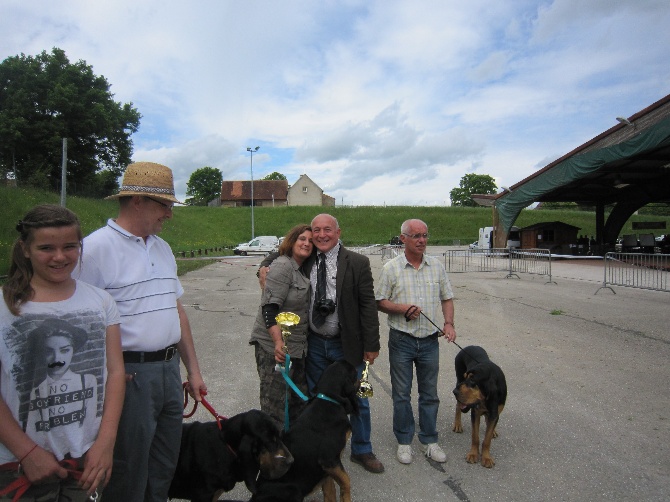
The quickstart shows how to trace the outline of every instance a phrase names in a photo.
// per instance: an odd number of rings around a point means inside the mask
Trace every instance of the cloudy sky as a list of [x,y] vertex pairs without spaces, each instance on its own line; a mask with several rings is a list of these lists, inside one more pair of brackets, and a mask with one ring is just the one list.
[[190,173],[203,166],[219,168],[226,180],[248,180],[251,174],[248,147],[261,146],[253,158],[254,180],[278,170],[293,184],[304,172],[340,205],[449,205],[449,193],[466,173],[490,174],[500,187],[512,185],[615,124],[617,116],[628,117],[670,93],[670,10],[667,0],[287,0],[204,0],[193,2],[170,0],[51,1],[0,0],[0,57],[37,54],[56,46],[64,50],[72,63],[82,59],[107,79],[118,102],[132,102],[143,116],[138,133],[133,135],[134,159],[164,163],[175,171],[177,195],[183,199]]

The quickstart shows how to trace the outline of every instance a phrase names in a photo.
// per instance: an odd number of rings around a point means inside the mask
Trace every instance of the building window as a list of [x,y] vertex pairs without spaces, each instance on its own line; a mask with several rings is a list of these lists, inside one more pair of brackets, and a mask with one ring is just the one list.
[[542,239],[546,242],[553,242],[555,241],[554,230],[552,229],[543,229],[542,232]]
[[302,189],[303,193],[307,193],[308,191],[308,187],[304,186]]

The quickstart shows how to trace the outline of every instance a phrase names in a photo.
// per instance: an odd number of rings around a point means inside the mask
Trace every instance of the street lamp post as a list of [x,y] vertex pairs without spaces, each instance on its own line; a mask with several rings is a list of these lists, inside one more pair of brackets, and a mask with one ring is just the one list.
[[258,151],[260,147],[256,146],[255,148],[247,147],[247,151],[250,152],[250,162],[251,184],[251,237],[252,241],[255,237],[254,228],[254,199],[253,176],[253,153]]

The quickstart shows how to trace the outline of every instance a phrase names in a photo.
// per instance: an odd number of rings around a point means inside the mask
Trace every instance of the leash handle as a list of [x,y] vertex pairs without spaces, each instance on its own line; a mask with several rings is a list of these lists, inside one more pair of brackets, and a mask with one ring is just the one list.
[[[216,420],[219,429],[223,428],[222,427],[221,422],[227,420],[227,417],[218,414],[208,401],[205,398],[203,394],[201,394],[201,403],[210,413]],[[183,382],[184,396],[184,409],[186,409],[188,404],[189,395],[188,390],[188,382]],[[189,418],[193,416],[198,406],[199,402],[194,400],[194,404],[192,409],[190,412],[183,414],[183,418]]]
[[[422,311],[420,311],[420,314],[437,329],[442,336],[446,336],[445,335],[444,331],[437,325]],[[408,322],[411,320],[410,317],[418,307],[412,304],[405,313],[405,318]],[[465,350],[454,340],[452,343],[458,347],[461,351]],[[470,356],[477,362],[476,358]]]
[[[0,496],[8,495],[13,492],[12,502],[18,502],[21,498],[31,486],[32,484],[28,479],[26,475],[21,475],[16,479],[0,491]],[[78,469],[78,465],[76,461],[72,459],[64,459],[58,463],[67,470],[69,476],[78,481],[81,479],[83,472]],[[0,470],[6,471],[9,470],[14,471],[20,468],[20,462],[11,462],[0,466]],[[98,495],[97,490],[93,495],[89,496],[89,500],[97,500]]]

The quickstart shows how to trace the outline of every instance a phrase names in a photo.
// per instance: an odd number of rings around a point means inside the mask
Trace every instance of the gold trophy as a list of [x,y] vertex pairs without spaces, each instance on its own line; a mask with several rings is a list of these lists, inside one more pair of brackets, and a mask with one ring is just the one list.
[[[283,352],[288,353],[287,341],[290,334],[290,328],[298,324],[300,320],[300,318],[297,314],[289,312],[280,312],[275,318],[275,319],[280,327],[282,335],[284,341]],[[277,364],[276,369],[281,365]]]
[[364,370],[363,370],[359,388],[357,395],[360,398],[368,398],[373,397],[373,390],[372,385],[368,382],[369,369],[369,361],[366,361]]

